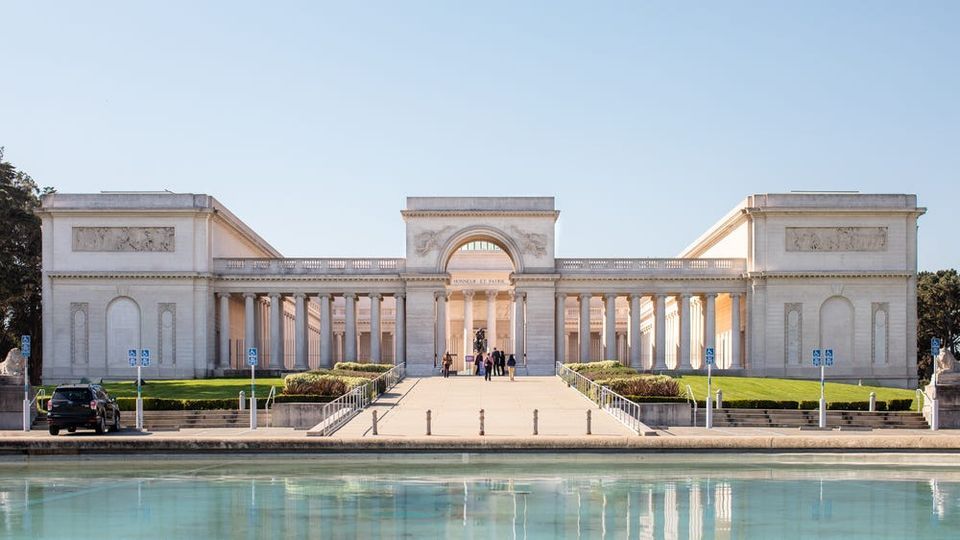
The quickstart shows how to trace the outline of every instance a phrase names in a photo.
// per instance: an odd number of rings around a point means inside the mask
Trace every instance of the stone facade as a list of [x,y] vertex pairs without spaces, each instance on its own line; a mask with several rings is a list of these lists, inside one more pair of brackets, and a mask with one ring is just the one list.
[[162,192],[87,195],[53,194],[43,198],[45,382],[132,376],[125,350],[144,347],[155,351],[146,378],[204,377],[243,368],[245,348],[258,347],[262,369],[293,370],[330,366],[338,360],[407,362],[410,374],[434,374],[440,355],[450,350],[464,370],[476,329],[486,330],[489,344],[514,355],[528,373],[551,374],[555,362],[615,359],[644,370],[676,372],[702,371],[704,347],[716,347],[719,370],[734,374],[810,378],[816,375],[809,364],[810,348],[834,348],[838,357],[830,377],[904,386],[916,385],[916,220],[923,212],[912,195],[778,194],[751,195],[675,259],[564,259],[555,257],[555,225],[559,214],[551,197],[410,197],[401,215],[406,225],[406,259],[286,259],[211,196]]

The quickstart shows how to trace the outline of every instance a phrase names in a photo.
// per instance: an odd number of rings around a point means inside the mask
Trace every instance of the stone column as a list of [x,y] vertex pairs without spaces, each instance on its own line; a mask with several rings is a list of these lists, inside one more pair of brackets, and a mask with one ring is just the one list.
[[230,297],[230,293],[217,293],[220,301],[220,341],[219,368],[224,369],[230,368],[230,308],[229,303]]
[[318,297],[320,308],[320,367],[327,368],[331,368],[333,364],[332,360],[333,356],[333,349],[331,297],[329,293],[320,293]]
[[591,296],[589,293],[579,294],[580,311],[579,322],[579,362],[583,363],[591,361],[590,354],[590,300]]
[[[716,336],[716,324],[715,307],[716,293],[704,294],[705,301],[704,328],[704,348],[715,348]],[[716,359],[716,350],[715,357]]]
[[395,350],[395,364],[406,363],[406,346],[405,301],[405,294],[398,292],[395,296],[395,338],[394,342]]
[[524,341],[525,337],[524,332],[525,321],[524,316],[524,305],[525,293],[521,292],[516,292],[515,303],[515,349],[517,356],[515,357],[518,363],[524,365],[526,364]]
[[[244,349],[252,347],[256,347],[256,334],[255,317],[254,312],[255,308],[256,294],[252,293],[243,293],[245,307],[244,328]],[[244,350],[242,365],[246,367],[246,350]]]
[[[509,352],[504,351],[506,355],[515,354],[515,347],[516,339],[515,332],[516,328],[515,319],[516,307],[515,309],[516,296],[515,291],[509,291],[510,305],[508,310],[509,326],[509,332],[508,343],[507,347],[511,350]],[[519,361],[519,358],[514,358]]]
[[356,303],[357,295],[354,293],[344,293],[345,303],[345,324],[344,347],[344,352],[343,361],[354,362],[358,361],[357,352],[357,335],[356,312]]
[[691,315],[690,300],[691,296],[688,294],[682,294],[675,297],[678,304],[678,314],[680,319],[679,340],[679,356],[677,364],[678,369],[690,369],[692,368],[690,351],[691,352],[690,342],[691,334]]
[[641,361],[642,357],[641,329],[640,325],[641,321],[641,313],[640,304],[641,296],[637,294],[630,294],[630,315],[629,338],[629,366],[635,368],[642,369]]
[[497,290],[489,290],[486,292],[487,302],[487,330],[488,344],[487,351],[490,352],[496,345],[497,328],[496,327],[496,300]]
[[474,325],[473,316],[473,305],[472,303],[474,292],[470,290],[463,291],[464,297],[463,348],[464,360],[468,354],[473,354],[473,329]]
[[370,318],[370,359],[371,363],[380,363],[382,359],[381,350],[382,331],[381,330],[381,305],[382,295],[378,293],[373,293],[369,295],[371,303]]
[[616,337],[616,309],[615,305],[617,294],[604,294],[604,308],[605,322],[604,326],[605,358],[602,360],[613,360],[617,359]]
[[731,362],[730,367],[736,369],[743,367],[741,352],[740,315],[741,297],[741,293],[734,293],[730,295],[731,297]]
[[556,300],[555,311],[555,361],[561,363],[565,362],[565,340],[566,336],[565,329],[565,309],[566,293],[555,293]]
[[666,364],[665,360],[666,354],[666,296],[662,294],[654,294],[655,310],[655,338],[654,343],[655,349],[654,353],[655,357],[654,365],[654,369],[661,370],[666,369]]
[[271,351],[270,368],[280,370],[284,369],[283,356],[283,296],[278,293],[269,293],[270,303],[270,323]]
[[308,329],[306,307],[305,303],[306,299],[306,295],[302,293],[294,293],[295,305],[295,362],[294,369],[299,370],[308,370]]
[[436,349],[435,367],[439,366],[439,362],[447,351],[446,346],[446,330],[447,317],[446,313],[447,309],[446,303],[447,299],[446,291],[439,291],[435,293],[436,309],[436,321],[437,329],[435,350]]
[[343,361],[343,332],[336,331],[334,334],[335,340],[335,344],[334,359],[336,362]]

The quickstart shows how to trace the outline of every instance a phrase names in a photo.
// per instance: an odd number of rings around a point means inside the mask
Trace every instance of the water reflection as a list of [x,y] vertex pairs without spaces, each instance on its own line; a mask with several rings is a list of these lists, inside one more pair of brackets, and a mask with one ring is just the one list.
[[173,461],[162,466],[119,464],[74,467],[3,467],[0,476],[0,537],[45,538],[316,538],[441,537],[556,538],[723,539],[749,537],[938,538],[960,529],[960,469],[804,467],[778,465],[717,467],[686,464],[618,462],[613,457],[589,462],[556,460],[506,464],[483,459],[464,464],[440,461],[430,464],[356,459],[204,465]]

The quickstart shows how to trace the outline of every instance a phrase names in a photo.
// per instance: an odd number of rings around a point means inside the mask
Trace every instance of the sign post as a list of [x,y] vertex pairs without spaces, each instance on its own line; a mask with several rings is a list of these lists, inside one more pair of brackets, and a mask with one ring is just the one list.
[[31,400],[29,394],[30,387],[29,378],[29,359],[31,352],[31,335],[23,335],[21,338],[21,354],[24,359],[23,373],[24,383],[23,414],[23,431],[26,432],[30,431],[30,412]]
[[[140,360],[137,364],[137,400],[136,425],[138,430],[143,430],[143,414],[142,391],[141,387],[142,383],[141,368],[150,366],[150,349],[142,349],[140,352]],[[133,360],[136,361],[136,357],[134,356]],[[135,350],[130,351],[135,352]]]
[[250,347],[247,351],[247,361],[251,371],[251,382],[250,405],[250,429],[253,430],[257,429],[257,406],[255,394],[255,368],[258,363],[258,349],[255,347]]
[[705,425],[706,429],[712,429],[713,425],[713,417],[711,396],[712,392],[712,367],[715,362],[715,348],[711,347],[706,347],[704,356],[708,371],[708,385],[706,398]]
[[826,411],[825,388],[825,367],[832,367],[834,363],[834,353],[833,349],[813,349],[812,354],[812,361],[814,366],[820,368],[820,385],[819,416],[818,426],[822,429],[826,429]]

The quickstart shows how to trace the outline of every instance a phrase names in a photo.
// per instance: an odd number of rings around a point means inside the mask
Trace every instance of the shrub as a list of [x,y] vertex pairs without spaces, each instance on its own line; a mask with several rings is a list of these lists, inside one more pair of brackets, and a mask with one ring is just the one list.
[[366,383],[369,379],[361,377],[353,377],[312,371],[287,375],[284,379],[284,385],[283,394],[306,394],[336,396],[342,395],[353,388]]
[[622,377],[594,381],[599,385],[604,386],[621,395],[628,395],[656,397],[668,396],[669,397],[680,396],[680,383],[668,376],[658,375],[649,375],[647,376]]
[[619,361],[613,360],[604,360],[606,361],[601,361],[581,363],[567,363],[562,365],[573,371],[578,372],[601,369],[611,368],[623,365]]
[[373,379],[378,377],[383,374],[381,372],[348,370],[344,369],[336,369],[332,370],[318,370],[317,373],[345,377],[357,377],[367,379]]
[[800,402],[789,400],[748,400],[723,400],[723,408],[754,409],[798,409]]
[[804,400],[800,402],[799,407],[802,410],[815,410],[819,408],[819,402],[812,400]]
[[893,399],[886,401],[888,411],[906,411],[911,410],[913,403],[913,399]]
[[390,370],[395,366],[391,364],[363,363],[353,362],[337,362],[334,366],[333,370],[343,370],[359,372],[369,372],[382,373]]
[[643,396],[629,395],[625,397],[631,401],[638,403],[684,403],[688,402],[687,398],[678,396]]
[[579,374],[591,380],[597,380],[628,377],[638,375],[638,372],[632,368],[624,366],[616,366],[618,367],[592,369],[579,371]]
[[[143,410],[157,411],[204,410],[237,410],[239,404],[237,398],[204,399],[181,399],[144,397],[143,402]],[[277,395],[274,402],[329,402],[336,396],[312,395]],[[121,411],[126,412],[136,411],[136,397],[120,397],[116,399]],[[257,403],[258,409],[264,409],[266,400],[261,397]]]

